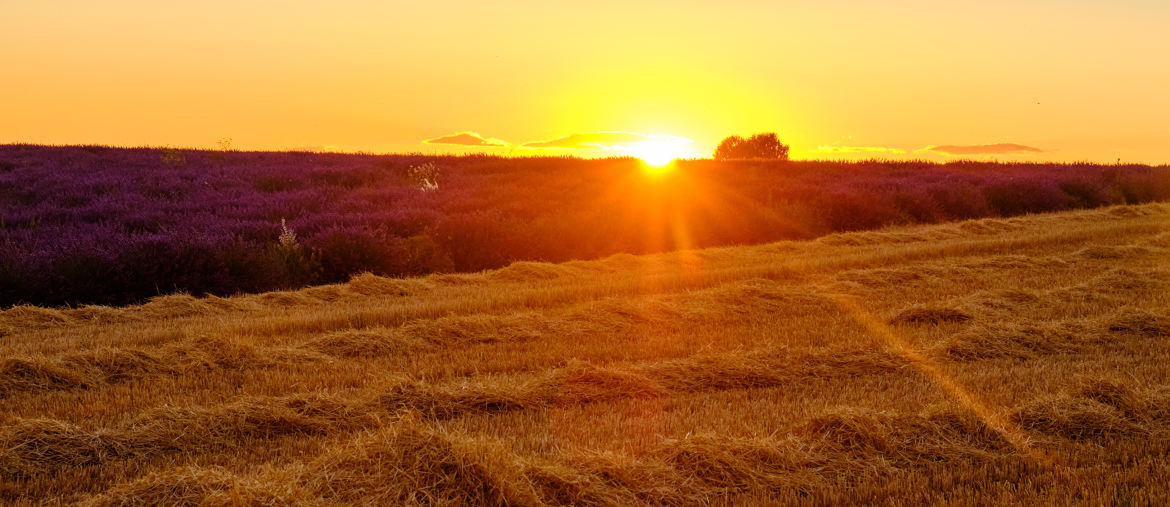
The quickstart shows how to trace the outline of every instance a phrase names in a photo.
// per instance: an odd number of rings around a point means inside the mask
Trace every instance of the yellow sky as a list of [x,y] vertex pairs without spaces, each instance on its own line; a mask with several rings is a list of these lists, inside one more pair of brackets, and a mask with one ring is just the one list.
[[[794,158],[897,157],[945,159],[948,155],[922,148],[951,145],[971,159],[998,150],[1002,159],[1170,162],[1170,3],[1161,0],[1027,0],[1010,2],[854,1],[793,2],[603,1],[575,4],[542,1],[196,2],[0,2],[0,142],[214,147],[223,138],[244,149],[332,148],[349,151],[442,153],[473,148],[421,142],[466,131],[509,144],[472,149],[505,154],[548,153],[519,145],[602,131],[686,138],[685,150],[705,157],[725,135],[775,131],[791,145]],[[588,156],[611,153],[596,149],[565,152]]]

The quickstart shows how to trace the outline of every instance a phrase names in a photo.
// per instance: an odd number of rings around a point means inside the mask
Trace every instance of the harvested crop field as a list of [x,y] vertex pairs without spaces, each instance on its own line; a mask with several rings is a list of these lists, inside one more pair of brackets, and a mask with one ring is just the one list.
[[501,504],[520,505],[954,503],[1147,504],[1170,500],[1170,204],[1146,205],[828,235],[817,240],[550,264],[518,263],[495,271],[404,279],[360,275],[345,284],[230,298],[159,297],[142,306],[53,309],[19,306],[0,313],[0,503],[169,504]]

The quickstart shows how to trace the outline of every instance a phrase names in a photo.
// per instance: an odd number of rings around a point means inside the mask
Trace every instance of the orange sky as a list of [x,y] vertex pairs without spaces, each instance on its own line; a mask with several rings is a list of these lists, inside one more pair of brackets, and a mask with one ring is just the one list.
[[[0,11],[0,142],[214,147],[223,137],[244,150],[305,148],[379,152],[475,150],[506,154],[568,153],[591,156],[619,153],[640,140],[675,143],[684,153],[706,157],[723,136],[775,130],[791,145],[793,158],[901,157],[943,159],[953,156],[1018,160],[1170,161],[1170,2],[1159,0],[1027,0],[1008,2],[851,1],[797,2],[602,1],[577,4],[541,1],[197,2],[182,7],[154,1],[69,2],[6,2]],[[476,132],[498,148],[422,143],[462,132]],[[565,138],[549,145],[591,147],[576,149],[521,146]],[[469,135],[449,140],[479,143]]]

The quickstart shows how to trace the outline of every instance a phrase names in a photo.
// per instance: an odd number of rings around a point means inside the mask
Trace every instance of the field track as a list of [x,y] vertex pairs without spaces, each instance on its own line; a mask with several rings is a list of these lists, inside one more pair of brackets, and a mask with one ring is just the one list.
[[169,295],[136,307],[16,308],[0,311],[0,503],[82,502],[97,505],[194,504],[481,503],[518,505],[756,503],[1170,503],[1170,204],[1150,204],[832,235],[817,240],[550,264],[523,262],[495,271],[399,279],[361,275],[346,284],[227,298]]

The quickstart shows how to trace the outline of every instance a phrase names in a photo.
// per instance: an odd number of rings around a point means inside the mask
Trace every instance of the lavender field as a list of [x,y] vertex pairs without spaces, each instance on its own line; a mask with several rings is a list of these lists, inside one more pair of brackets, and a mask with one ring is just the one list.
[[441,157],[280,152],[226,152],[173,149],[0,145],[0,308],[16,305],[126,304],[173,292],[223,295],[343,281],[362,271],[395,276],[492,268],[518,260],[554,261],[707,246],[762,243],[907,223],[925,223],[1170,199],[1170,167],[1141,165],[857,162],[682,161],[670,172],[656,173],[634,159],[583,160],[570,158]]

